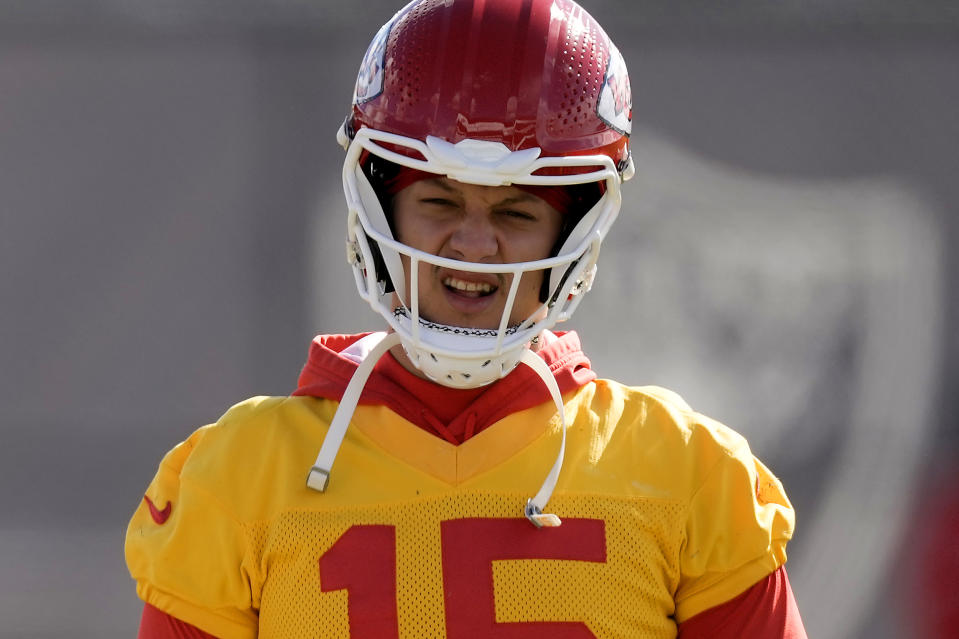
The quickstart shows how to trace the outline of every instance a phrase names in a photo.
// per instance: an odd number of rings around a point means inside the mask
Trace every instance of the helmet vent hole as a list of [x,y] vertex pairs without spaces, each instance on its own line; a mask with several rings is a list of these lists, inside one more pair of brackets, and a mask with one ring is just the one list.
[[589,104],[583,104],[584,97],[588,100],[595,95],[597,100],[601,89],[607,63],[608,53],[603,45],[604,39],[597,29],[596,24],[589,24],[587,29],[582,28],[582,22],[575,20],[568,20],[562,51],[564,83],[564,90],[560,97],[558,108],[553,113],[547,125],[550,134],[558,137],[596,134],[595,118]]

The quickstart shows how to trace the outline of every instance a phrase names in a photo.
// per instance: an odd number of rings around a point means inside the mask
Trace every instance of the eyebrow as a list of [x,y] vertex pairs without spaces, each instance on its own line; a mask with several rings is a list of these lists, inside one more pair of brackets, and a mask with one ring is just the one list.
[[[501,206],[519,203],[540,201],[541,199],[530,193],[521,190],[519,194],[515,195],[496,202],[494,206]],[[451,194],[457,194],[461,195],[461,192],[455,187],[451,185],[441,177],[424,180],[429,184],[433,185]]]

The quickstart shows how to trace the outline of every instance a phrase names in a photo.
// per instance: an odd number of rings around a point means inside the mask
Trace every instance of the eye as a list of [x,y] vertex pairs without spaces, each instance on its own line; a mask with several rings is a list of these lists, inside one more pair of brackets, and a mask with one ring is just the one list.
[[420,199],[420,203],[430,205],[446,207],[453,207],[458,205],[451,200],[446,198],[440,197],[428,197]]
[[504,209],[498,212],[499,214],[512,219],[527,221],[536,221],[536,216],[529,212],[517,209]]

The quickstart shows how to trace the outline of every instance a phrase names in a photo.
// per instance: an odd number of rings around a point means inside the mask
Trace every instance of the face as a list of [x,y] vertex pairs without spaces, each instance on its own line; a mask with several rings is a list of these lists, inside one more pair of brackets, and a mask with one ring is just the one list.
[[[471,185],[444,178],[416,181],[395,195],[393,210],[397,240],[426,253],[460,261],[488,264],[507,264],[548,258],[562,227],[562,215],[545,201],[516,187]],[[418,275],[420,314],[424,319],[443,324],[476,328],[498,328],[511,284],[513,274],[472,272],[420,263]],[[539,293],[544,274],[541,270],[522,275],[510,317],[510,325],[517,324],[535,312],[540,305]],[[409,258],[404,256],[404,265],[409,273]]]

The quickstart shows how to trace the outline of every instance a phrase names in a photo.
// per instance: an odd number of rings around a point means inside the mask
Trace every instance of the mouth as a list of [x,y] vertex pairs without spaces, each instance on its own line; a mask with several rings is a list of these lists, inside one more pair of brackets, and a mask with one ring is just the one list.
[[442,279],[442,284],[450,291],[458,295],[469,298],[480,298],[489,296],[496,292],[498,286],[488,282],[469,281],[450,276],[448,276]]

